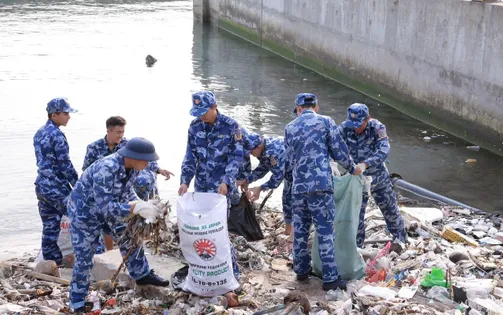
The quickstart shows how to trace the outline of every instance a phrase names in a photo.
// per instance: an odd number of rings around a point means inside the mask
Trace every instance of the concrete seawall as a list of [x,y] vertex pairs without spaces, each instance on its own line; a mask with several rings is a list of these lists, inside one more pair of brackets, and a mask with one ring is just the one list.
[[434,1],[430,0],[417,1],[413,0],[194,0],[194,14],[197,19],[214,23],[221,28],[357,90],[425,122],[503,155],[503,31],[503,6],[455,0]]

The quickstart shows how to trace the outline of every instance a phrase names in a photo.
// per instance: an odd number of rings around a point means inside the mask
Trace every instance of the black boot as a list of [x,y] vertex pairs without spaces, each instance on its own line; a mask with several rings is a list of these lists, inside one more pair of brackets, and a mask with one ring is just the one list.
[[74,309],[73,312],[75,314],[86,314],[90,312],[91,312],[92,309],[94,304],[91,302],[85,302],[84,306],[81,307],[77,309]]
[[310,268],[308,272],[302,275],[297,275],[296,277],[297,281],[304,281],[308,280],[312,272],[312,268]]
[[346,290],[347,284],[348,282],[344,280],[338,279],[337,280],[327,283],[323,283],[322,287],[324,291],[335,290],[338,288],[342,290]]
[[163,286],[161,287],[169,286],[169,281],[162,278],[155,274],[153,268],[148,275],[140,279],[136,280],[136,284],[139,285],[146,285]]

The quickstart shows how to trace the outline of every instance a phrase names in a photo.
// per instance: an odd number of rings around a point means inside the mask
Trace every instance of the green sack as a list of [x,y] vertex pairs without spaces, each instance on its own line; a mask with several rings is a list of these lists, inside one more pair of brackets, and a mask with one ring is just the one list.
[[[360,208],[362,203],[362,197],[364,186],[364,179],[362,175],[355,176],[347,174],[343,176],[334,176],[334,195],[336,212],[334,222],[334,238],[335,260],[341,278],[345,280],[361,279],[365,274],[365,263],[361,255],[357,252],[356,237],[358,229]],[[321,278],[322,270],[318,247],[318,239],[316,231],[311,252],[313,273]]]

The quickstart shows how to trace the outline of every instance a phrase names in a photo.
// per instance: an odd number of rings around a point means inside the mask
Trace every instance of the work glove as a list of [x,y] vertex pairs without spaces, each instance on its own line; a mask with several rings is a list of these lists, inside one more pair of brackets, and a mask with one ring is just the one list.
[[363,173],[366,169],[366,164],[364,163],[358,163],[360,164],[356,164],[358,165],[355,167],[360,169],[362,174],[363,174]]
[[364,183],[363,191],[365,192],[369,195],[371,194],[371,190],[372,178],[371,176],[365,176],[365,175],[361,178],[363,178],[363,185]]
[[155,224],[157,221],[158,211],[155,206],[151,203],[140,200],[138,200],[133,211],[134,214],[137,214],[144,218],[146,223],[150,223]]

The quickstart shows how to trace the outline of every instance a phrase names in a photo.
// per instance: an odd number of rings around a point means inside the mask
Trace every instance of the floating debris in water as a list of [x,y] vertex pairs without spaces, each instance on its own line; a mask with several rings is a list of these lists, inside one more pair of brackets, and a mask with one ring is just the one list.
[[157,58],[156,60],[153,56],[150,55],[147,55],[146,59],[146,63],[147,67],[151,67],[157,62]]
[[478,152],[480,150],[480,146],[467,146],[466,148],[473,151]]

